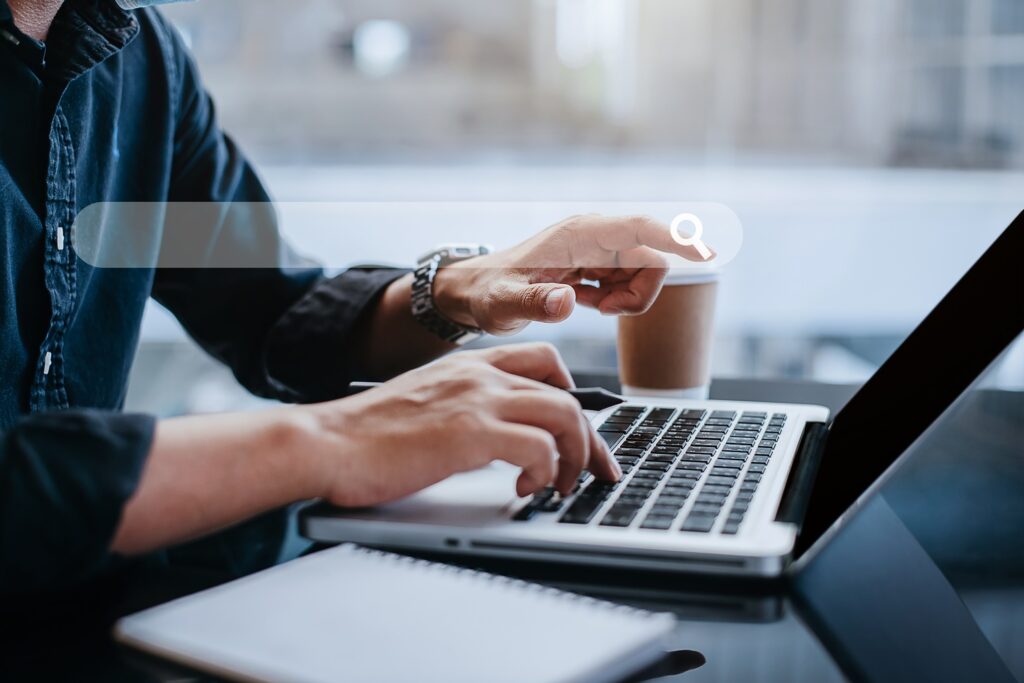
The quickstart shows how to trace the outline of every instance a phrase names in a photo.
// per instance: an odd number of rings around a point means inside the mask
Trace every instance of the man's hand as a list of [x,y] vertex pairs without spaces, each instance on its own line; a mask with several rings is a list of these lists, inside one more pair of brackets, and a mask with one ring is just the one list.
[[584,467],[603,479],[617,480],[622,472],[570,393],[571,378],[554,348],[539,343],[462,353],[401,376],[380,387],[346,399],[306,406],[292,406],[253,413],[193,416],[160,421],[140,484],[126,506],[111,549],[122,554],[144,553],[214,531],[273,508],[317,496],[343,506],[365,506],[401,498],[459,472],[475,469],[500,458],[523,468],[515,490],[525,496],[553,483],[567,494]]
[[494,460],[503,460],[523,468],[516,487],[518,495],[531,494],[553,483],[563,495],[570,492],[584,467],[603,479],[618,480],[621,471],[574,398],[562,389],[572,387],[571,377],[554,348],[545,344],[526,344],[462,353],[397,377],[380,387],[346,399],[309,407],[319,424],[306,450],[318,457],[324,470],[322,497],[342,506],[365,506],[400,498],[444,479],[453,474],[479,468]]
[[610,315],[633,315],[645,312],[657,296],[667,272],[667,262],[662,252],[677,254],[691,261],[705,262],[695,247],[679,245],[673,240],[668,226],[645,216],[615,217],[585,215],[568,218],[511,249],[457,263],[440,270],[434,284],[434,296],[440,311],[454,321],[500,335],[517,332],[532,321],[557,322],[568,318],[577,302]]

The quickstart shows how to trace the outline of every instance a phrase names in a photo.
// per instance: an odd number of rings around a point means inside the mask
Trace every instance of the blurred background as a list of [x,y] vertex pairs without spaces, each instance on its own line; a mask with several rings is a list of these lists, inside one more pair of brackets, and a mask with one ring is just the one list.
[[[271,0],[202,0],[165,8],[195,54],[224,126],[252,156],[276,199],[289,202],[396,201],[520,201],[721,202],[737,213],[744,227],[744,248],[722,273],[712,369],[718,396],[740,391],[746,398],[817,400],[807,381],[849,385],[815,390],[853,393],[1023,208],[1024,198],[1024,0]],[[923,443],[882,493],[949,576],[984,576],[983,589],[961,593],[990,640],[1019,673],[1023,601],[985,592],[995,581],[977,567],[1024,571],[1018,533],[1024,516],[1019,430],[1024,421],[1024,343],[1021,338]],[[259,406],[225,371],[195,348],[168,314],[153,304],[147,316],[127,406],[164,415]],[[580,310],[564,325],[531,327],[519,337],[552,339],[580,376],[609,378],[616,371],[615,320]],[[420,243],[397,243],[387,229],[372,225],[338,226],[304,213],[310,224],[282,226],[302,250],[335,264],[358,262],[365,254],[334,253],[326,231],[357,230],[362,248],[396,256],[425,251],[466,226],[423,225]],[[756,645],[751,676],[830,681],[828,660],[819,649],[798,643],[793,669],[778,624],[756,625],[745,638]],[[1024,277],[1017,292],[993,292],[990,313],[1022,304]],[[479,229],[500,247],[546,226],[523,225],[512,236]]]
[[[498,3],[443,0],[203,0],[165,8],[192,49],[226,128],[252,156],[276,199],[288,201],[399,200],[674,200],[723,202],[737,212],[745,228],[745,248],[723,274],[713,368],[716,377],[763,377],[855,382],[864,380],[1023,207],[1024,186],[1024,1],[1008,0],[517,0]],[[164,414],[233,408],[251,402],[226,374],[193,347],[170,316],[154,305],[148,314],[128,406]],[[533,326],[522,337],[554,339],[575,369],[615,369],[614,321],[582,311],[560,327]],[[1006,359],[996,383],[1024,385],[1024,357]],[[424,230],[422,251],[445,239],[444,230]],[[360,226],[384,245],[387,231]],[[300,250],[319,254],[316,242],[299,242]],[[359,261],[359,254],[330,255],[334,259]]]

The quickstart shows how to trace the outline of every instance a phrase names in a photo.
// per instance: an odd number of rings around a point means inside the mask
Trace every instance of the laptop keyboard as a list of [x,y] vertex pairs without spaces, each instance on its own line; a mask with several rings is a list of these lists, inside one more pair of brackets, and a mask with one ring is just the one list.
[[774,450],[787,417],[783,413],[712,411],[697,409],[650,408],[634,405],[621,406],[598,430],[622,468],[624,476],[616,483],[601,481],[584,471],[574,491],[579,493],[564,512],[565,501],[551,487],[539,493],[514,517],[524,521],[539,512],[561,512],[560,524],[596,524],[606,528],[639,528],[649,530],[710,533],[722,516],[721,534],[737,534]]

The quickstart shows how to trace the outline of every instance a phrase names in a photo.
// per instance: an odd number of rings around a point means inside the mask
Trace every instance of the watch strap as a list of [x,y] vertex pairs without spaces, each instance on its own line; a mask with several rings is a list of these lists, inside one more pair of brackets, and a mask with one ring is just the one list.
[[445,341],[458,345],[463,345],[480,337],[483,333],[480,329],[462,325],[447,318],[437,310],[433,294],[433,285],[437,272],[444,262],[444,252],[436,252],[425,258],[415,269],[412,287],[411,308],[414,318],[428,330]]

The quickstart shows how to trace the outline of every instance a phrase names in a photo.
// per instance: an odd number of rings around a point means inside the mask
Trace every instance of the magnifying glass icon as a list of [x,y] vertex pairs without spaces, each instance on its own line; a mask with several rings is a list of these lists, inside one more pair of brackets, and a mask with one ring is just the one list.
[[[704,243],[702,239],[704,228],[703,224],[697,216],[691,213],[682,213],[675,216],[670,225],[670,232],[674,241],[682,246],[687,246],[694,247],[700,255],[706,261],[712,257],[712,252]],[[693,234],[688,237],[683,237],[679,232],[680,225],[687,222],[692,224],[694,228]]]

